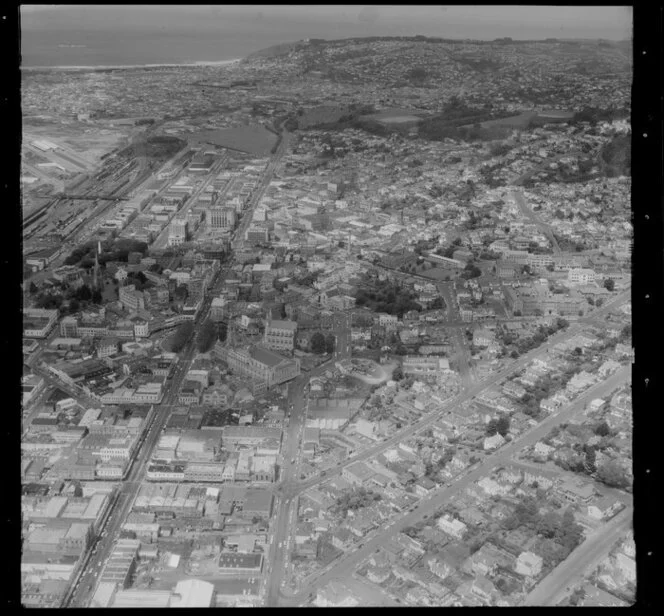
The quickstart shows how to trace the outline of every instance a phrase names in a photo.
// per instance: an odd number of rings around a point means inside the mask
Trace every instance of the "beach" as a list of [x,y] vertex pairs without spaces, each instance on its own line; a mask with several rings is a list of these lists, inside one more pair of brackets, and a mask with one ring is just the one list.
[[46,70],[67,71],[86,71],[109,70],[135,70],[157,68],[199,67],[214,66],[224,66],[240,62],[242,58],[217,61],[200,61],[185,63],[142,64],[132,65],[104,65],[94,66],[90,65],[82,66],[22,66],[20,70],[31,71],[42,71]]

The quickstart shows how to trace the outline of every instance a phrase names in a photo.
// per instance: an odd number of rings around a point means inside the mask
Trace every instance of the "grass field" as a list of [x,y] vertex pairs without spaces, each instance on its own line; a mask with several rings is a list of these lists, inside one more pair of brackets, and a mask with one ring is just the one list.
[[298,120],[299,127],[305,129],[310,128],[315,126],[332,124],[339,121],[342,117],[350,113],[350,107],[347,105],[323,105],[306,110]]
[[[526,128],[537,115],[537,112],[525,112],[521,114],[513,116],[480,122],[481,128],[500,127],[505,127]],[[470,127],[474,124],[467,124],[462,127]]]
[[202,142],[212,144],[217,146],[248,153],[255,156],[265,156],[269,155],[272,148],[277,140],[277,136],[273,133],[261,126],[243,126],[226,129],[211,131],[202,131],[192,136],[192,141]]
[[426,278],[430,278],[432,280],[437,280],[439,281],[446,280],[448,276],[452,280],[456,278],[461,270],[458,268],[452,267],[446,268],[438,267],[433,268],[425,270],[421,272],[418,272],[418,274]]
[[427,115],[423,112],[416,111],[409,109],[396,108],[392,109],[386,109],[376,113],[362,116],[362,119],[377,121],[386,124],[396,124],[408,122],[417,122],[422,119],[422,115]]
[[172,352],[172,342],[174,337],[175,329],[174,332],[169,335],[163,339],[161,346],[162,349],[166,352]]

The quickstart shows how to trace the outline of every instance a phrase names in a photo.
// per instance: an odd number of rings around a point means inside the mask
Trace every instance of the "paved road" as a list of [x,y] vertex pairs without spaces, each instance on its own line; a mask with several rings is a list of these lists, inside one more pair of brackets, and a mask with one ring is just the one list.
[[259,184],[253,192],[249,202],[242,215],[242,219],[239,225],[232,245],[234,249],[239,250],[243,249],[245,245],[245,240],[244,236],[253,217],[253,212],[263,197],[274,175],[277,166],[281,158],[287,149],[290,134],[285,128],[282,133],[281,141],[276,151],[272,156],[263,174],[263,176]]
[[610,551],[620,536],[630,525],[633,515],[633,507],[629,506],[614,518],[590,534],[581,545],[577,547],[567,559],[561,563],[530,592],[523,602],[523,606],[553,606],[562,600],[567,593],[567,589],[579,582],[583,577],[585,573],[590,572]]
[[[214,163],[214,165],[206,175],[203,181],[188,198],[185,205],[180,211],[174,212],[162,231],[152,245],[151,249],[162,249],[168,247],[168,239],[170,231],[170,223],[176,218],[183,218],[188,212],[197,202],[199,197],[205,190],[216,178],[218,173],[223,167],[228,159],[228,155],[224,154]],[[168,185],[163,187],[155,197],[166,191],[173,184],[183,175],[187,175],[183,167]],[[224,192],[228,190],[228,185],[224,190]]]
[[309,593],[322,587],[330,581],[349,573],[362,561],[384,544],[386,534],[392,535],[430,515],[456,494],[501,464],[507,464],[512,456],[518,451],[535,443],[549,432],[551,428],[567,420],[582,409],[587,402],[595,397],[607,394],[631,379],[631,367],[621,369],[605,381],[590,388],[572,403],[554,415],[548,417],[538,425],[495,453],[486,456],[483,462],[471,469],[464,471],[454,484],[436,491],[433,495],[420,501],[413,512],[382,528],[360,548],[346,554],[323,571],[307,578],[300,587],[305,589],[280,601],[282,605],[297,605],[306,599]]
[[516,177],[510,181],[510,184],[516,186],[522,185],[525,181],[535,174],[541,171],[550,164],[556,162],[561,159],[570,156],[575,156],[584,154],[582,150],[572,150],[574,151],[567,152],[546,158],[543,162],[539,164],[522,174]]
[[[277,488],[278,500],[275,510],[273,541],[270,549],[269,560],[273,567],[268,580],[265,602],[266,606],[276,606],[282,583],[290,577],[290,568],[289,556],[295,540],[294,533],[297,520],[297,493],[298,469],[301,456],[300,446],[305,428],[308,405],[308,398],[305,394],[305,390],[311,377],[321,374],[330,367],[330,361],[311,370],[308,374],[302,375],[290,384],[289,391],[288,404],[293,406],[290,422],[282,445],[283,467],[282,481]],[[340,361],[351,356],[350,335],[351,315],[341,312],[334,316],[334,331],[337,336],[337,344],[331,362]]]
[[538,225],[541,230],[549,240],[551,243],[554,254],[560,254],[561,250],[551,227],[540,219],[530,208],[527,204],[521,191],[514,190],[510,193],[523,215],[529,218],[534,224]]
[[586,323],[590,322],[621,304],[629,298],[629,291],[625,291],[587,317],[580,319],[566,329],[549,338],[545,344],[527,353],[505,367],[470,388],[447,401],[438,412],[430,414],[411,426],[401,430],[388,439],[348,459],[334,469],[329,470],[325,479],[319,475],[308,480],[299,483],[297,487],[297,493],[301,493],[323,481],[341,473],[344,467],[354,463],[374,456],[396,445],[400,442],[446,414],[450,413],[454,407],[468,401],[485,389],[490,387],[524,367],[536,357],[545,355],[547,348],[572,337],[581,332]]
[[[118,537],[121,529],[137,495],[148,464],[177,398],[178,393],[196,351],[194,334],[181,354],[175,373],[166,390],[161,404],[155,406],[155,411],[152,421],[142,433],[142,442],[138,445],[136,455],[128,474],[123,481],[118,499],[112,509],[104,528],[105,536],[98,541],[96,553],[89,556],[89,560],[77,584],[78,588],[69,603],[69,607],[80,607],[87,606],[94,592],[94,587]],[[203,306],[209,308],[211,299],[208,294]],[[201,309],[195,323],[199,323],[205,312]]]

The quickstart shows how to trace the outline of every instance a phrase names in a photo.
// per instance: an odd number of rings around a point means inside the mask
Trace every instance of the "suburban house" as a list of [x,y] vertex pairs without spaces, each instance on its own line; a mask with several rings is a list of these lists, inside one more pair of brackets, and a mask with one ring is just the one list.
[[614,497],[610,496],[605,496],[588,505],[587,510],[589,516],[597,520],[608,520],[624,507],[623,503]]
[[437,520],[437,525],[441,530],[455,538],[462,539],[467,531],[467,526],[459,520],[453,518],[448,514],[446,514]]
[[515,571],[521,575],[533,578],[537,577],[541,572],[543,563],[543,559],[538,555],[528,551],[525,551],[520,554],[515,563]]

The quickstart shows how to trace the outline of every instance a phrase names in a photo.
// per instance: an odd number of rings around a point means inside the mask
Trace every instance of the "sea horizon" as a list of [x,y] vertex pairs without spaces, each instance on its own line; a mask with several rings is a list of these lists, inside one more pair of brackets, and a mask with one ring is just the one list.
[[376,22],[335,18],[306,19],[296,7],[290,7],[288,17],[268,15],[268,8],[243,18],[227,14],[223,8],[213,7],[186,14],[177,13],[181,7],[134,8],[101,6],[92,11],[84,11],[74,7],[22,13],[20,42],[21,68],[129,67],[153,65],[191,65],[240,59],[274,45],[296,42],[308,38],[337,39],[395,36],[412,37],[418,35],[463,41],[467,40],[488,41],[507,36],[516,41],[555,38],[562,40],[600,40],[623,41],[629,32],[583,27],[553,30],[540,24],[527,28],[517,28],[511,23],[493,22],[489,24],[464,23],[446,19],[447,13],[440,13],[444,21],[429,24],[394,21]]
[[21,70],[30,71],[43,71],[47,70],[60,71],[83,71],[106,70],[126,70],[146,68],[196,67],[221,66],[229,65],[240,61],[244,58],[236,58],[228,60],[162,63],[111,65],[71,65],[51,66],[47,65],[39,66],[21,66]]

